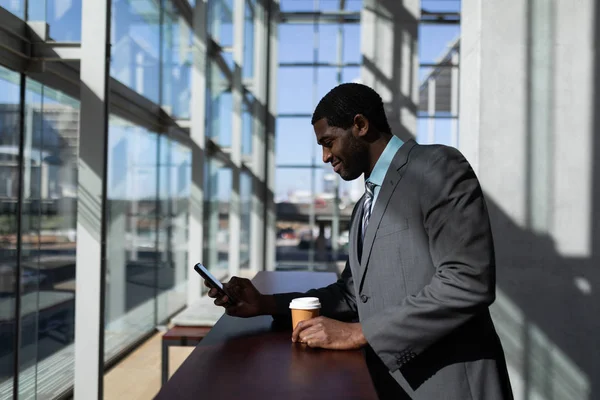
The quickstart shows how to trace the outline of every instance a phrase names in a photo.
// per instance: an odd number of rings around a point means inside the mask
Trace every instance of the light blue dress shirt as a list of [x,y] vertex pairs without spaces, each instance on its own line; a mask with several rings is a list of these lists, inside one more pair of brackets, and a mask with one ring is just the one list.
[[372,211],[377,200],[379,192],[386,174],[394,157],[404,142],[396,136],[394,134],[392,138],[388,143],[375,165],[374,168],[367,181],[371,182],[376,185],[373,194],[373,200],[371,206]]

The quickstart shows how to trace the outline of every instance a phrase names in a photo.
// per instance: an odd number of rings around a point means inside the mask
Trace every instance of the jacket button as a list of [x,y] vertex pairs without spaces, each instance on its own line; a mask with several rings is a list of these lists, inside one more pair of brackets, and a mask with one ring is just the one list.
[[363,295],[360,296],[362,302],[365,303],[368,301],[368,296],[367,296],[363,294]]

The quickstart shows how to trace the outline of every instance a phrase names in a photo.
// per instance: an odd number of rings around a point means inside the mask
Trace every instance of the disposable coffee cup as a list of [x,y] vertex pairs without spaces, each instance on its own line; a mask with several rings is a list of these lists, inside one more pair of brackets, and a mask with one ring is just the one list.
[[291,309],[292,317],[292,321],[293,329],[295,329],[297,324],[301,321],[310,319],[319,316],[320,312],[321,305],[319,299],[315,297],[303,297],[301,298],[296,298],[291,301],[289,308]]

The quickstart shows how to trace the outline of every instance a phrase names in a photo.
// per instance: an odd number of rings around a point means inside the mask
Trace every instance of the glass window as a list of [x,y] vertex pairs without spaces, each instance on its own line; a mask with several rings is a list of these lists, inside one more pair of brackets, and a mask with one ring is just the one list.
[[192,49],[192,43],[193,37],[191,29],[184,21],[175,8],[171,1],[165,2],[163,32],[163,68],[162,75],[163,94],[162,105],[174,118],[181,119],[190,119]]
[[278,105],[277,109],[279,113],[312,113],[313,101],[313,92],[312,88],[313,76],[313,67],[280,67],[278,70],[278,78],[277,82],[278,90]]
[[18,17],[22,19],[24,18],[24,10],[25,0],[0,0],[0,6]]
[[187,251],[189,197],[191,181],[191,154],[190,150],[167,136],[160,136],[160,172],[159,180],[160,204],[159,239],[158,243],[159,261],[157,275],[157,320],[159,324],[186,304],[187,287],[186,282],[188,270]]
[[461,0],[421,0],[421,9],[431,12],[460,12],[461,8]]
[[220,69],[216,62],[212,61],[209,64],[207,99],[207,136],[212,139],[221,146],[231,146],[231,129],[233,106],[230,83],[225,75]]
[[417,142],[423,144],[442,144],[452,146],[457,146],[457,143],[453,143],[453,135],[457,138],[458,130],[458,118],[418,118],[417,137]]
[[361,63],[360,34],[360,24],[343,24],[343,63]]
[[232,184],[232,170],[214,157],[210,157],[205,168],[205,215],[204,246],[205,264],[213,273],[218,278],[228,273],[229,253],[229,211],[231,198]]
[[[327,261],[330,244],[325,236],[319,237],[319,225],[312,226],[308,223],[311,209],[311,203],[315,203],[315,216],[322,216],[331,215],[331,196],[323,192],[326,187],[324,169],[318,167],[314,168],[277,168],[275,177],[277,221],[276,263],[278,269],[305,269],[311,260],[311,251],[313,260]],[[315,251],[318,247],[321,251],[318,258]]]
[[[18,197],[19,165],[18,161],[20,136],[20,74],[0,67],[0,218],[0,302],[2,303],[0,325],[0,360],[5,360],[0,363],[0,393],[10,390],[11,396],[14,374],[15,341],[16,335],[15,303],[17,294],[18,266],[17,254],[18,222],[17,207]],[[22,291],[37,289],[36,275],[31,270],[22,272]],[[28,274],[30,279],[24,279]]]
[[106,256],[107,270],[105,314],[105,360],[109,360],[119,352],[155,327],[155,301],[157,282],[160,272],[156,264],[158,252],[158,210],[157,197],[158,175],[158,135],[111,115],[109,122],[108,158],[107,177],[107,245]]
[[280,7],[281,11],[287,12],[302,11],[314,11],[314,0],[280,0]]
[[[314,0],[280,0],[280,9],[285,12],[306,11],[315,11],[315,4]],[[340,2],[339,0],[319,0],[318,5],[318,11],[335,11],[339,10]],[[344,10],[349,11],[360,11],[362,4],[362,0],[346,0],[346,6]]]
[[112,22],[111,41],[112,45],[111,70],[111,76],[156,103],[160,105],[159,88],[160,67],[159,63],[160,35],[160,16],[159,3],[151,0],[113,0],[112,7]]
[[285,118],[281,117],[276,119],[276,136],[275,149],[276,165],[311,165],[313,162],[313,153],[315,157],[315,163],[319,166],[322,162],[322,155],[320,147],[316,144],[316,140],[310,117],[302,118]]
[[[318,62],[333,63],[337,63],[338,59],[338,37],[339,25],[329,24],[318,24],[318,31],[319,42],[318,53]],[[310,40],[311,44],[312,40]]]
[[250,0],[246,0],[245,5],[244,39],[244,52],[243,69],[242,73],[244,78],[251,78],[254,74],[254,14],[253,7]]
[[252,145],[253,137],[254,125],[253,112],[255,105],[255,99],[248,91],[245,95],[244,100],[242,106],[242,155],[248,155],[252,153],[253,143]]
[[30,0],[28,4],[29,21],[45,21],[49,26],[49,35],[52,40],[66,42],[81,42],[81,36],[82,6],[82,0]]
[[208,18],[209,24],[209,33],[215,41],[222,46],[233,46],[233,0],[214,0],[209,2]]
[[346,0],[346,5],[345,10],[348,11],[355,11],[353,12],[359,11],[362,9],[362,5],[363,1],[361,0]]
[[360,67],[345,67],[342,71],[342,83],[354,82],[358,82],[361,78],[361,74]]
[[79,133],[79,101],[29,79],[26,82],[23,160],[23,204],[21,218],[21,256],[22,278],[21,316],[21,337],[19,363],[19,393],[24,397],[51,398],[69,388],[73,383],[74,376],[73,361],[73,347],[75,328],[75,289],[78,149]]
[[240,200],[241,220],[240,249],[240,268],[248,268],[250,264],[251,224],[252,194],[253,185],[252,182],[252,176],[248,171],[242,170],[240,177]]
[[314,57],[313,52],[314,42],[313,44],[314,29],[313,25],[309,24],[279,24],[279,43],[281,44],[278,48],[278,54],[279,62],[313,62]]
[[448,24],[419,24],[419,59],[421,63],[437,63],[441,57],[445,56],[454,40],[458,39],[460,32],[460,25]]

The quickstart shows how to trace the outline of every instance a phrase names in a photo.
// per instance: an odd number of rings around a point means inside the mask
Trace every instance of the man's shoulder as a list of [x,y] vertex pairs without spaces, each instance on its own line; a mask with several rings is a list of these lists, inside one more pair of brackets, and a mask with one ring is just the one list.
[[429,162],[437,160],[462,160],[466,161],[466,159],[462,153],[456,148],[451,146],[440,144],[416,144],[411,152],[411,159],[416,160],[421,160],[425,162]]

